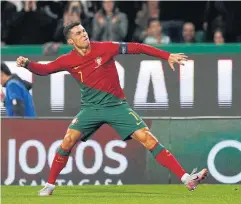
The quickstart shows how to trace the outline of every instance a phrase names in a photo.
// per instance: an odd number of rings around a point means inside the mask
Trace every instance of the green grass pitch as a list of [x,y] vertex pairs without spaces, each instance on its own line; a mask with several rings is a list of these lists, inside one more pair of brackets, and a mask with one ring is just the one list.
[[1,186],[1,198],[2,204],[241,204],[241,185],[200,185],[194,192],[190,192],[182,185],[124,185],[122,186],[63,186],[57,187],[53,195],[49,197],[38,197],[37,192],[42,187],[22,186]]

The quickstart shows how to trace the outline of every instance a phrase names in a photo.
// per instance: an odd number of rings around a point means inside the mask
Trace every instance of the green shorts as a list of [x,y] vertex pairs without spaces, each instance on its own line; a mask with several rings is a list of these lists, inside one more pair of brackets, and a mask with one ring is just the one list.
[[83,135],[81,138],[82,142],[88,140],[91,136],[100,126],[104,124],[108,124],[113,127],[123,140],[131,139],[131,135],[137,130],[148,126],[145,123],[136,112],[131,109],[129,105],[125,103],[126,104],[115,105],[117,106],[106,107],[98,109],[87,107],[83,108],[77,115],[69,126],[70,129],[74,129],[80,131]]

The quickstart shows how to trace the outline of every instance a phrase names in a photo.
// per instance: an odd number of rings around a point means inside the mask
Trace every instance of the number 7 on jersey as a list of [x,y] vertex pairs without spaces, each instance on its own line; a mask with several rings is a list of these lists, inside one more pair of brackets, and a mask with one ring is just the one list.
[[80,76],[80,81],[83,82],[83,78],[82,71],[79,71],[78,73]]

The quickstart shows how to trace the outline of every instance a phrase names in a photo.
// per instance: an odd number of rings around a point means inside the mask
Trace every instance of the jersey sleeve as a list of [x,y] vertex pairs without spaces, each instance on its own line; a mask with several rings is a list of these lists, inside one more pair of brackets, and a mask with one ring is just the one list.
[[166,60],[168,60],[170,53],[166,51],[162,50],[156,48],[145,44],[137,43],[116,42],[115,42],[108,42],[106,45],[106,49],[114,56],[120,54],[144,54],[155,57],[160,58]]
[[23,99],[23,95],[21,93],[21,88],[15,83],[11,83],[8,87],[7,91],[8,93],[9,98],[11,101],[15,99]]
[[104,42],[104,45],[107,52],[108,52],[113,56],[115,56],[119,54],[119,46],[120,46],[119,42]]
[[113,56],[115,56],[121,54],[128,54],[127,49],[128,45],[127,47],[128,43],[122,42],[104,42],[104,47],[105,45],[106,52],[108,52]]
[[58,72],[63,71],[65,70],[64,65],[64,56],[62,56],[56,59],[56,60],[46,64],[38,63],[39,62],[28,61],[25,67],[26,68],[30,71],[38,75],[47,75]]
[[127,46],[128,46],[127,50],[128,54],[144,54],[155,57],[160,58],[166,60],[168,60],[170,53],[166,51],[158,49],[149,45],[138,43],[128,43]]
[[24,116],[25,107],[24,104],[24,100],[22,92],[23,91],[21,87],[17,84],[16,83],[12,83],[8,86],[7,90],[9,99],[11,102],[12,106],[9,107],[9,110],[10,108],[13,115],[14,116]]

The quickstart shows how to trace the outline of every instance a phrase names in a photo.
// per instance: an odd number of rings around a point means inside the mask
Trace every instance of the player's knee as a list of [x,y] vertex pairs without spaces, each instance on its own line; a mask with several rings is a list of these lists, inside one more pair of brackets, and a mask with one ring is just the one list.
[[158,141],[157,140],[152,134],[149,129],[150,128],[142,128],[144,129],[140,130],[139,131],[135,133],[134,138],[136,139],[143,144],[146,148],[150,150],[151,149],[155,146]]
[[74,144],[73,145],[73,141],[69,135],[66,135],[61,145],[62,148],[68,150],[70,150]]
[[65,136],[63,141],[61,145],[63,149],[69,150],[73,149],[72,148],[78,140],[80,136],[80,133],[79,135],[74,133],[68,132],[67,133]]
[[69,146],[72,146],[74,142],[72,138],[71,139],[71,135],[66,135],[64,139],[64,143]]
[[146,134],[146,138],[145,147],[150,150],[156,145],[158,141],[157,140],[152,134],[150,131],[147,131]]

